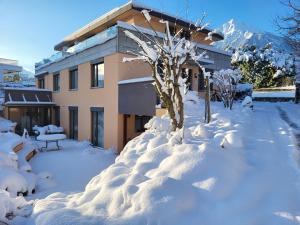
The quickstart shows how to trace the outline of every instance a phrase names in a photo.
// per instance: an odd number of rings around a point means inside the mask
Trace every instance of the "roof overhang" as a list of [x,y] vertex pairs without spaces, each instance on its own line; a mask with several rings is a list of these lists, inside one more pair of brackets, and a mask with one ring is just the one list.
[[[139,4],[134,1],[130,1],[122,6],[112,10],[81,28],[70,35],[64,38],[64,40],[56,45],[53,49],[59,51],[63,50],[63,47],[68,47],[73,46],[75,42],[80,41],[90,36],[94,35],[97,29],[102,26],[106,28],[110,25],[112,25],[108,23],[113,23],[120,16],[131,10],[140,11],[146,9],[150,11],[150,15],[166,20],[172,23],[175,23],[179,25],[193,29],[197,29],[193,22],[176,17],[166,13],[161,12],[158,10]],[[223,35],[217,33],[213,33],[212,38],[217,41],[224,39]],[[207,29],[209,28],[205,28],[198,32],[201,32],[207,34],[213,30]]]

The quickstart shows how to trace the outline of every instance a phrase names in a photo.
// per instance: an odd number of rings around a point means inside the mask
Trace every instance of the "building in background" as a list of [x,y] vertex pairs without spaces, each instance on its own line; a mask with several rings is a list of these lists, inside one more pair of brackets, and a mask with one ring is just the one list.
[[3,113],[4,94],[4,90],[3,89],[5,85],[5,77],[10,76],[19,76],[19,74],[22,70],[22,67],[17,64],[19,63],[15,60],[0,58],[0,115],[4,114]]

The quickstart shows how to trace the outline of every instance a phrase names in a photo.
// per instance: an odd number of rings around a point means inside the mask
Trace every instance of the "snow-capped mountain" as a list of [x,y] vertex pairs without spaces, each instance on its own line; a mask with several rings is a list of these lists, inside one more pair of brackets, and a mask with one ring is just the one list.
[[269,43],[272,43],[272,45],[275,49],[283,51],[292,52],[291,47],[285,42],[284,38],[275,35],[269,32],[261,31],[255,28],[253,28],[241,23],[238,23],[232,19],[227,22],[219,29],[224,35],[224,40],[215,43],[214,45],[219,48],[225,50],[235,49],[242,46],[246,44],[250,45],[254,45],[260,47],[262,47]]

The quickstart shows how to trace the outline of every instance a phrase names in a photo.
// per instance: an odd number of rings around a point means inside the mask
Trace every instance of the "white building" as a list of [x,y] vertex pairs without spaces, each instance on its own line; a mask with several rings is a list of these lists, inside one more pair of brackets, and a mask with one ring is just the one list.
[[3,110],[2,105],[4,101],[4,91],[3,93],[4,77],[5,75],[14,74],[22,72],[23,68],[20,66],[19,66],[17,61],[15,60],[0,58],[0,115],[2,110]]

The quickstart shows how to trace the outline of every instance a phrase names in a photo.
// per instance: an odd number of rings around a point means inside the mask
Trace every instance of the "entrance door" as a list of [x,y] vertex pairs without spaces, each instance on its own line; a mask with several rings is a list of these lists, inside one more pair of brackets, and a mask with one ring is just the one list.
[[104,148],[104,108],[100,107],[92,107],[91,110],[91,123],[92,121],[91,128],[92,128],[91,133],[91,141],[93,145]]
[[69,120],[70,136],[69,134],[70,138],[70,139],[74,139],[77,140],[78,138],[78,107],[69,107],[69,118],[70,122]]

